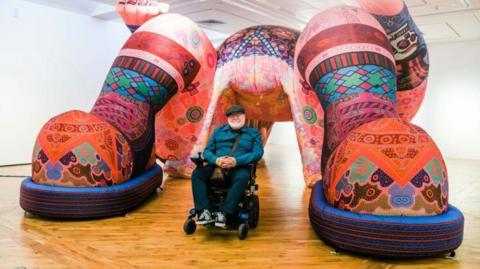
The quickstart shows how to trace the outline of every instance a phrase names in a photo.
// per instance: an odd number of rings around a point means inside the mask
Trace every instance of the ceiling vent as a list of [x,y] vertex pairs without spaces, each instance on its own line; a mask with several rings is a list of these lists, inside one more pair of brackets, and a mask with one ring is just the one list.
[[206,19],[208,20],[195,21],[199,24],[210,25],[221,25],[226,23],[218,20],[212,19]]

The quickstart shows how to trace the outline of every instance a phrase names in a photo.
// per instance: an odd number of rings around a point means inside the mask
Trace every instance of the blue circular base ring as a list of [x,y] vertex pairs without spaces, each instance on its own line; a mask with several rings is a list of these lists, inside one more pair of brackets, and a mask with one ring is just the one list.
[[64,187],[39,184],[32,181],[31,177],[24,179],[21,185],[20,198],[20,206],[26,211],[32,214],[44,217],[68,219],[84,219],[106,217],[125,214],[140,204],[161,185],[163,178],[162,167],[155,165],[143,174],[128,181],[117,185],[105,187]]
[[375,256],[388,257],[429,257],[449,253],[459,247],[463,239],[464,218],[462,213],[452,205],[448,206],[448,211],[440,215],[432,216],[384,216],[351,212],[332,207],[325,199],[322,181],[318,181],[313,188],[310,200],[309,210],[310,222],[318,236],[327,243],[339,249]]

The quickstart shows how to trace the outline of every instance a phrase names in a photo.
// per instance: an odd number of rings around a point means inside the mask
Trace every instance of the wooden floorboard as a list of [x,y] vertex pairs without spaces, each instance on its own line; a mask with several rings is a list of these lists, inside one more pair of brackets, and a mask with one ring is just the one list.
[[[225,268],[398,268],[480,268],[480,161],[447,159],[450,182],[450,202],[462,210],[466,218],[464,240],[454,259],[444,257],[415,260],[385,260],[345,253],[336,254],[317,237],[309,223],[308,214],[308,201],[311,191],[304,186],[298,152],[294,147],[271,145],[266,150],[266,166],[258,169],[259,192],[261,207],[260,223],[257,229],[250,231],[247,239],[243,241],[238,240],[234,231],[198,228],[196,233],[188,237],[181,229],[187,213],[192,206],[191,186],[189,180],[167,179],[164,185],[164,191],[156,194],[140,207],[124,217],[84,221],[53,221],[25,215],[18,202],[21,178],[11,177],[0,177],[0,268]],[[4,172],[17,175],[30,174],[30,166],[20,166],[3,171],[0,167],[0,175]]]

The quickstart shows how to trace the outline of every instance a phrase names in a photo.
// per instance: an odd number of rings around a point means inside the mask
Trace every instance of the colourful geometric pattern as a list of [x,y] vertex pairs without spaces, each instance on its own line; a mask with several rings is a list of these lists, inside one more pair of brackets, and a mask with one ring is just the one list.
[[395,71],[395,66],[393,62],[389,59],[383,55],[376,53],[368,52],[364,52],[360,51],[360,52],[343,53],[343,54],[336,55],[323,61],[318,65],[314,68],[310,75],[309,81],[311,85],[315,85],[318,80],[326,74],[335,71],[339,69],[353,66],[374,65],[380,66],[391,71],[393,74]]
[[102,93],[115,92],[124,96],[130,96],[135,99],[144,102],[157,106],[160,108],[164,106],[172,96],[165,87],[153,80],[134,71],[113,66],[108,74],[102,89]]
[[[133,158],[133,176],[140,175],[149,165],[150,157],[154,143],[154,114],[165,106],[170,99],[177,91],[177,85],[170,75],[156,66],[138,58],[121,56],[116,59],[105,80],[100,96],[92,109],[91,113],[109,122],[119,130],[127,139],[131,147]],[[161,82],[165,83],[166,87],[161,84]]]
[[[160,58],[168,61],[184,79],[184,84],[172,98],[155,116],[155,153],[158,158],[167,161],[164,168],[170,176],[189,176],[194,167],[189,158],[202,149],[195,149],[195,144],[202,138],[201,134],[204,122],[208,120],[207,111],[212,99],[213,83],[217,58],[215,49],[206,35],[193,21],[176,14],[165,14],[158,17],[160,21],[163,16],[166,26],[158,24],[156,28],[146,26],[145,31],[151,31],[158,28],[163,32],[167,32],[176,44],[168,44],[146,39],[143,45],[148,46],[163,46],[164,55]],[[176,62],[171,63],[179,56],[185,55],[182,50],[189,52],[194,58],[185,57],[185,61],[178,61],[178,68]],[[179,80],[177,75],[174,80]]]
[[328,161],[324,181],[327,201],[335,207],[349,211],[380,215],[437,215],[446,211],[448,202],[448,188],[446,167],[441,154],[434,142],[423,129],[397,118],[383,118],[363,125],[351,132],[348,136],[337,148]]
[[392,101],[389,96],[373,94],[366,92],[354,94],[341,97],[329,105],[325,111],[325,141],[322,153],[322,167],[324,167],[330,155],[347,136],[351,131],[364,124],[381,118],[390,117],[398,117],[395,104]]
[[314,89],[316,92],[324,109],[330,104],[340,97],[354,94],[367,92],[383,96],[388,96],[394,104],[396,101],[396,93],[395,74],[389,70],[383,67],[375,65],[359,65],[339,69],[324,76],[315,84]]
[[118,56],[113,63],[112,67],[118,67],[134,71],[146,77],[147,77],[161,85],[168,90],[170,95],[174,95],[178,90],[178,86],[175,80],[168,73],[157,66],[142,59],[133,57],[125,56]]
[[403,4],[403,9],[397,14],[392,16],[390,15],[379,15],[373,14],[373,15],[385,30],[392,46],[393,52],[397,60],[401,60],[414,55],[417,50],[426,50],[426,44],[423,35],[414,22],[412,17],[410,15],[407,6]]
[[144,135],[148,127],[147,128],[151,111],[150,105],[140,100],[136,100],[131,96],[121,95],[113,92],[101,94],[95,103],[90,113],[103,119],[110,123],[123,133],[129,141],[135,152],[136,146],[132,145],[133,141],[138,141],[134,144],[144,145],[146,143],[138,142]]
[[[190,20],[180,15],[168,14],[150,20],[141,27],[126,41],[107,76],[101,92],[90,114],[78,111],[68,112],[52,119],[40,132],[33,155],[33,180],[38,183],[59,186],[110,186],[129,180],[131,176],[140,175],[155,163],[156,155],[153,147],[155,140],[154,126],[155,116],[167,106],[173,107],[187,117],[182,121],[177,121],[173,124],[168,123],[166,128],[173,133],[188,137],[186,141],[179,146],[188,154],[200,130],[204,112],[208,105],[210,98],[208,89],[211,89],[216,61],[215,50],[200,28]],[[186,116],[184,106],[192,108]],[[173,28],[168,26],[173,22],[180,22]],[[177,96],[175,103],[169,100]],[[158,140],[170,138],[158,136]],[[77,125],[84,129],[76,131]],[[49,126],[57,126],[53,130]]]
[[43,126],[37,139],[32,156],[32,180],[37,183],[56,186],[88,187],[95,186],[109,186],[121,183],[129,179],[132,173],[132,156],[129,144],[121,133],[108,123],[93,115],[79,111],[70,111],[53,118]]
[[224,42],[218,49],[218,55],[217,68],[223,66],[224,64],[233,60],[254,55],[265,55],[274,57],[283,60],[291,67],[293,67],[293,63],[295,44],[299,33],[290,29],[278,26],[257,26],[248,28],[236,33],[226,40]]
[[[415,103],[409,102],[409,100],[403,101],[403,97],[408,98],[414,94],[408,94],[400,95],[401,92],[410,91],[416,91],[424,85],[420,91],[425,91],[426,83],[429,71],[429,60],[427,47],[422,33],[418,28],[409,13],[407,6],[403,4],[403,8],[394,15],[389,15],[373,14],[385,30],[388,36],[396,62],[397,70],[397,80],[399,107],[402,111],[399,117],[410,121],[414,116],[418,110],[423,100],[424,94],[416,95]],[[367,1],[371,5],[375,6],[374,1]],[[408,101],[409,106],[400,106]]]
[[400,118],[407,120],[407,121],[411,121],[417,112],[420,107],[425,95],[427,84],[427,80],[425,80],[420,86],[414,89],[406,91],[397,91],[397,108]]

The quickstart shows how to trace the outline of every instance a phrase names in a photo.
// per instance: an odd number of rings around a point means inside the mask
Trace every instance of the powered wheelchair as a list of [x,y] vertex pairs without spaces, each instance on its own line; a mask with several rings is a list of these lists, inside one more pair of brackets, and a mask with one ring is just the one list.
[[[259,199],[255,192],[258,190],[258,185],[256,182],[256,162],[248,165],[250,168],[250,178],[245,193],[238,204],[234,215],[227,220],[227,228],[230,229],[238,228],[237,236],[241,241],[247,237],[249,228],[256,228],[259,220]],[[220,207],[223,203],[230,187],[229,184],[228,176],[225,185],[218,185],[210,184],[208,193],[208,197],[211,203],[213,212],[219,211]],[[186,234],[194,234],[197,225],[195,221],[197,214],[196,210],[194,208],[189,211],[188,219],[184,223],[183,229]],[[191,158],[192,161],[197,167],[205,165],[207,161],[203,159],[200,152],[198,152],[198,157]],[[209,224],[205,227],[214,227],[214,224]]]

